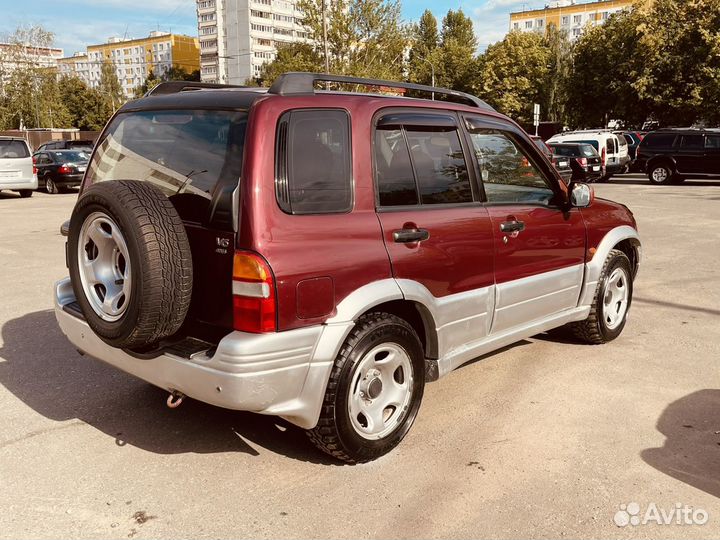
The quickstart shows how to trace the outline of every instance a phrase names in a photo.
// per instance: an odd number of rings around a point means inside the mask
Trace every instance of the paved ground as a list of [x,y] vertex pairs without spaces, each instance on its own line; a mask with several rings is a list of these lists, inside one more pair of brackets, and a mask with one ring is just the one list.
[[[0,193],[0,538],[123,538],[318,537],[322,538],[547,537],[718,537],[720,528],[720,183],[693,182],[671,187],[652,187],[639,177],[627,177],[596,188],[599,194],[627,203],[636,214],[646,249],[630,320],[622,337],[608,346],[588,347],[539,336],[470,364],[428,387],[418,421],[406,440],[394,453],[367,466],[338,466],[310,447],[302,432],[276,419],[222,410],[191,401],[174,411],[164,407],[165,393],[76,353],[61,334],[51,311],[51,283],[65,275],[63,245],[57,226],[68,217],[76,195],[38,195],[25,200]],[[677,502],[706,510],[710,516],[706,526],[654,525],[620,528],[612,522],[620,504],[639,502],[642,514],[652,502],[668,513]]]

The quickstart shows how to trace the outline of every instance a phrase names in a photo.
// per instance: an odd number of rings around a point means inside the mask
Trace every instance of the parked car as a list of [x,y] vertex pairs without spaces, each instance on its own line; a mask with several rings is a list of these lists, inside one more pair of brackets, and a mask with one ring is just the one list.
[[22,198],[31,197],[34,190],[37,189],[38,182],[33,165],[29,146],[25,140],[21,138],[9,137],[0,137],[0,190],[12,190],[18,192]]
[[600,156],[592,145],[580,143],[551,143],[550,146],[554,154],[564,157],[570,163],[572,174],[571,180],[576,181],[593,182],[602,176],[602,164]]
[[89,160],[90,154],[82,150],[51,150],[53,151],[38,152],[34,154],[33,161],[37,170],[38,185],[50,194],[56,194],[70,187],[76,187],[80,185]]
[[692,129],[662,129],[647,134],[637,149],[637,158],[638,166],[647,174],[651,183],[660,185],[674,183],[680,183],[688,178],[715,178],[720,177],[720,129]]
[[637,148],[644,137],[644,133],[637,131],[620,131],[614,133],[619,137],[617,138],[623,137],[627,143],[628,147],[628,153],[632,162],[634,162],[636,158],[636,152]]
[[615,134],[605,130],[586,130],[580,131],[568,132],[556,135],[547,141],[548,144],[559,143],[580,143],[591,144],[600,155],[604,170],[597,182],[605,182],[614,175],[625,172],[629,166],[630,159],[628,153],[627,144],[623,145]]
[[40,145],[35,152],[40,152],[52,150],[66,150],[64,149],[87,151],[85,152],[91,153],[94,145],[92,140],[60,140],[58,141],[51,141]]
[[[635,220],[626,206],[594,197],[592,187],[583,183],[566,184],[519,126],[474,96],[451,90],[385,81],[293,72],[279,77],[270,89],[246,89],[196,83],[162,83],[144,97],[123,105],[102,132],[69,222],[65,226],[70,277],[55,284],[56,317],[63,332],[79,350],[169,391],[168,405],[178,406],[186,396],[227,408],[280,416],[305,429],[317,447],[343,461],[364,462],[387,453],[403,439],[417,416],[425,385],[473,359],[526,337],[566,324],[584,342],[599,344],[616,339],[624,329],[641,252]],[[400,88],[447,97],[447,101],[313,90],[325,81],[359,86]]]
[[529,135],[532,141],[551,162],[565,183],[569,183],[573,174],[570,162],[565,156],[554,155],[554,154],[550,146],[546,143],[539,136]]

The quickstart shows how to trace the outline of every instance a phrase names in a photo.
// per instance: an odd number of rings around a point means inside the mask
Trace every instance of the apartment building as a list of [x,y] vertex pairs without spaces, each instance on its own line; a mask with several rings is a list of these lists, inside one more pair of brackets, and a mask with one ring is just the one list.
[[59,74],[73,74],[84,80],[90,87],[97,87],[100,83],[102,64],[107,63],[112,64],[126,96],[131,97],[135,88],[143,83],[151,71],[159,77],[173,66],[184,69],[189,73],[200,69],[200,50],[197,37],[154,31],[147,37],[135,39],[112,37],[106,43],[88,46],[86,53],[77,53],[73,56],[60,59],[58,63]]
[[263,64],[275,59],[278,44],[307,40],[307,32],[300,22],[302,13],[297,9],[297,0],[197,0],[197,13],[200,50],[201,80],[205,82],[214,82],[232,84],[242,84],[248,79],[259,75]]
[[60,59],[65,55],[63,49],[55,48],[27,46],[14,44],[0,43],[0,83],[9,77],[16,68],[31,65],[42,68],[56,68]]
[[601,0],[592,2],[582,3],[571,0],[558,0],[548,3],[545,8],[510,13],[510,30],[529,32],[545,32],[548,25],[553,24],[558,28],[567,31],[569,37],[573,40],[578,38],[587,24],[598,25],[602,24],[614,13],[631,7],[634,0]]

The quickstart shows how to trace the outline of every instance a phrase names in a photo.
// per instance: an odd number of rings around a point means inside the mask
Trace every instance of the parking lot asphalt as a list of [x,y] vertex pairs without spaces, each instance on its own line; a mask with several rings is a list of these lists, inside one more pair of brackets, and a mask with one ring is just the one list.
[[[598,195],[626,203],[635,213],[645,250],[628,324],[619,340],[603,346],[586,346],[543,334],[476,360],[427,387],[419,417],[407,438],[392,454],[360,467],[340,465],[314,450],[302,431],[276,418],[224,410],[189,400],[176,410],[166,408],[164,392],[76,352],[59,331],[52,310],[52,282],[66,275],[60,223],[68,218],[77,194],[48,195],[37,192],[30,200],[0,193],[0,538],[306,538],[450,538],[495,537],[699,538],[720,536],[720,182],[689,181],[679,186],[652,187],[642,176],[629,175],[595,187]],[[613,518],[631,502],[638,503],[642,519],[650,507],[668,513],[679,504],[708,512],[706,524],[649,523],[619,527]]]

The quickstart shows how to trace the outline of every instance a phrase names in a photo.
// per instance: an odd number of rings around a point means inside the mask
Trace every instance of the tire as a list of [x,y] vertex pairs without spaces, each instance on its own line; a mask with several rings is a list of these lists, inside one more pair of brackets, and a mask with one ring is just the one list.
[[[395,448],[409,431],[417,415],[423,397],[425,378],[425,368],[423,348],[416,332],[405,320],[387,313],[375,312],[361,317],[347,338],[336,359],[331,373],[317,426],[306,433],[318,448],[336,458],[349,463],[360,463],[374,460]],[[391,406],[387,400],[393,395],[392,390],[397,391],[399,407]],[[372,420],[372,410],[379,411],[377,426]]]
[[[91,186],[81,194],[71,216],[68,243],[68,255],[70,274],[75,296],[89,326],[104,341],[115,348],[143,349],[177,332],[185,319],[190,305],[193,278],[191,250],[183,223],[169,199],[156,187],[146,182],[124,181],[101,182]],[[80,264],[81,260],[85,262],[95,261],[100,271],[96,273],[94,264]]]
[[45,185],[45,191],[49,194],[58,194],[59,190],[55,182],[48,176],[44,179]]
[[24,190],[19,190],[20,197],[23,198],[27,198],[32,197],[33,191],[34,190],[22,189]]
[[[572,323],[568,327],[578,339],[590,344],[601,344],[609,342],[617,338],[622,332],[626,323],[629,310],[632,302],[633,286],[632,270],[629,258],[621,250],[612,250],[605,261],[595,293],[588,318],[583,321]],[[608,294],[615,295],[620,287],[614,289],[611,284],[619,274],[622,280],[622,301],[618,295],[610,302],[606,303]],[[618,308],[619,302],[625,303]],[[616,316],[611,320],[612,314]]]
[[673,171],[668,164],[664,164],[653,165],[648,171],[648,177],[651,184],[658,185],[667,185],[672,183],[674,175]]

